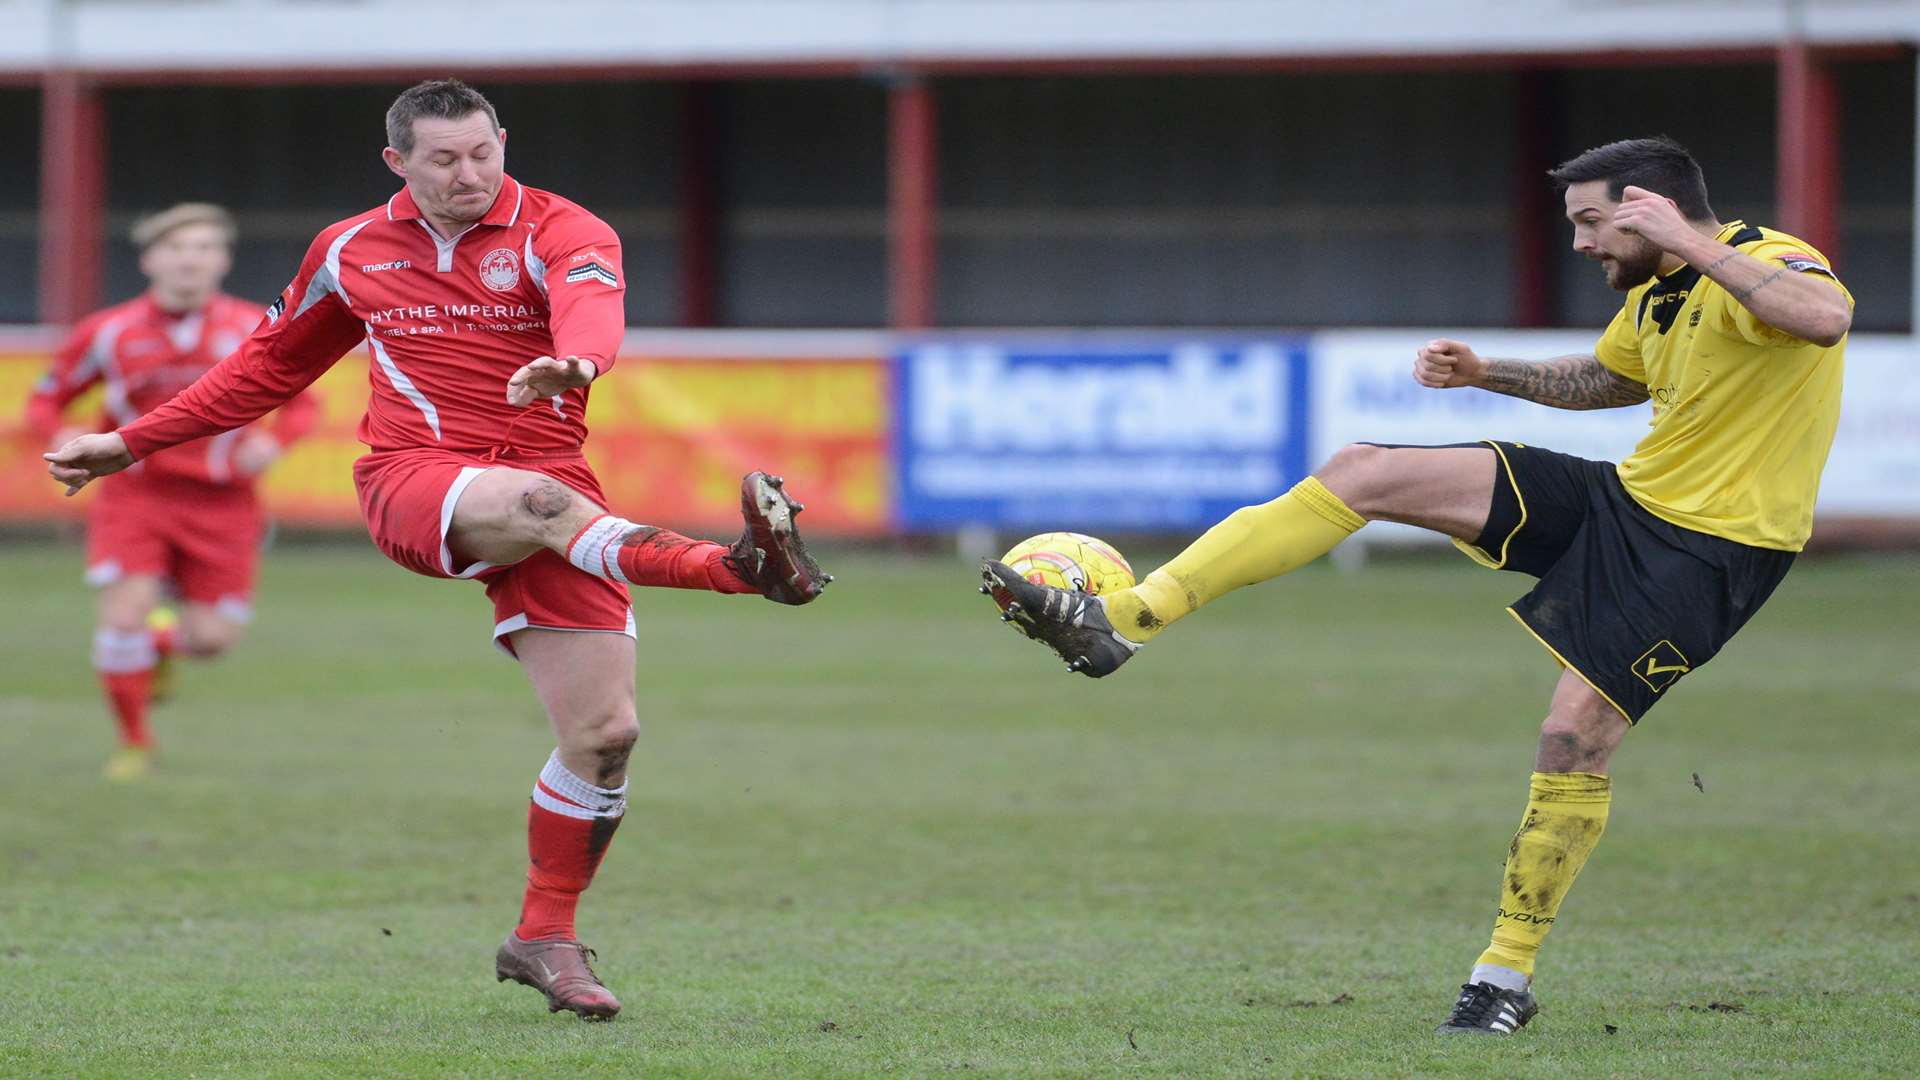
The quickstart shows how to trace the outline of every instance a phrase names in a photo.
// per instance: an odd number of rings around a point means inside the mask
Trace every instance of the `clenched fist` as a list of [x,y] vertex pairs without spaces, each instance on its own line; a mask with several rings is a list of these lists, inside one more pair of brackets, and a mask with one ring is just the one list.
[[100,434],[89,434],[73,439],[56,451],[43,454],[50,474],[56,481],[67,485],[65,495],[72,496],[93,479],[126,469],[135,461],[119,433],[109,432]]
[[1423,386],[1434,388],[1451,388],[1477,386],[1487,370],[1488,363],[1464,343],[1448,339],[1433,339],[1417,350],[1413,373],[1415,379]]

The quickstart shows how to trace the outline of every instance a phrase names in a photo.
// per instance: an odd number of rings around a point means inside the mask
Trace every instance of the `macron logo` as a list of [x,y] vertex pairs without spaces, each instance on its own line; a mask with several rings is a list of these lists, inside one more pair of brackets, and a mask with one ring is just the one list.
[[361,269],[363,273],[369,274],[386,271],[404,269],[410,267],[410,261],[405,259],[380,263],[362,265]]

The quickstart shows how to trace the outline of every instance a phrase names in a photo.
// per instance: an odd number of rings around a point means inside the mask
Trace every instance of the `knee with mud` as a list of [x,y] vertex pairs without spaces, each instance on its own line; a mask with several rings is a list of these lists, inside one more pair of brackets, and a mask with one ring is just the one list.
[[1537,752],[1535,768],[1538,772],[1555,773],[1580,772],[1603,774],[1607,771],[1611,754],[1617,746],[1625,727],[1624,722],[1612,708],[1602,703],[1600,709],[1557,710],[1543,722]]
[[575,494],[564,485],[551,479],[542,477],[533,480],[522,490],[519,501],[521,510],[536,521],[545,522],[554,520],[566,513],[574,504]]
[[582,732],[576,743],[576,757],[588,767],[579,775],[600,787],[613,788],[624,783],[630,757],[639,736],[639,725],[631,712],[610,715],[601,722]]

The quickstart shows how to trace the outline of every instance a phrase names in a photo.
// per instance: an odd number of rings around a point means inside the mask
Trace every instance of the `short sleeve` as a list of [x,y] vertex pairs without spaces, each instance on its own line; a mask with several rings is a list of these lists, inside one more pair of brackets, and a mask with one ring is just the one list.
[[[1749,309],[1735,300],[1726,288],[1717,288],[1707,305],[1710,325],[1720,332],[1760,345],[1794,345],[1800,340],[1765,323]],[[1855,299],[1827,264],[1826,258],[1816,250],[1800,241],[1789,238],[1763,240],[1741,246],[1740,252],[1770,265],[1782,267],[1791,272],[1817,275],[1826,278],[1845,296],[1851,308]]]
[[1638,331],[1631,313],[1637,308],[1638,296],[1630,295],[1627,302],[1619,311],[1595,345],[1595,355],[1602,365],[1617,374],[1642,385],[1646,385],[1647,377],[1641,352]]

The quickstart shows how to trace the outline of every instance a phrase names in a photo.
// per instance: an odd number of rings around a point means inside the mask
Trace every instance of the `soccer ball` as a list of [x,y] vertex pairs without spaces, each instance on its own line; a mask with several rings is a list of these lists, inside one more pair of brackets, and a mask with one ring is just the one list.
[[[1002,557],[1002,561],[1030,582],[1097,595],[1132,587],[1136,580],[1130,565],[1120,553],[1102,540],[1084,534],[1069,532],[1048,532],[1031,537],[1018,543]],[[1012,598],[1005,590],[995,588],[991,593],[1003,611]]]

